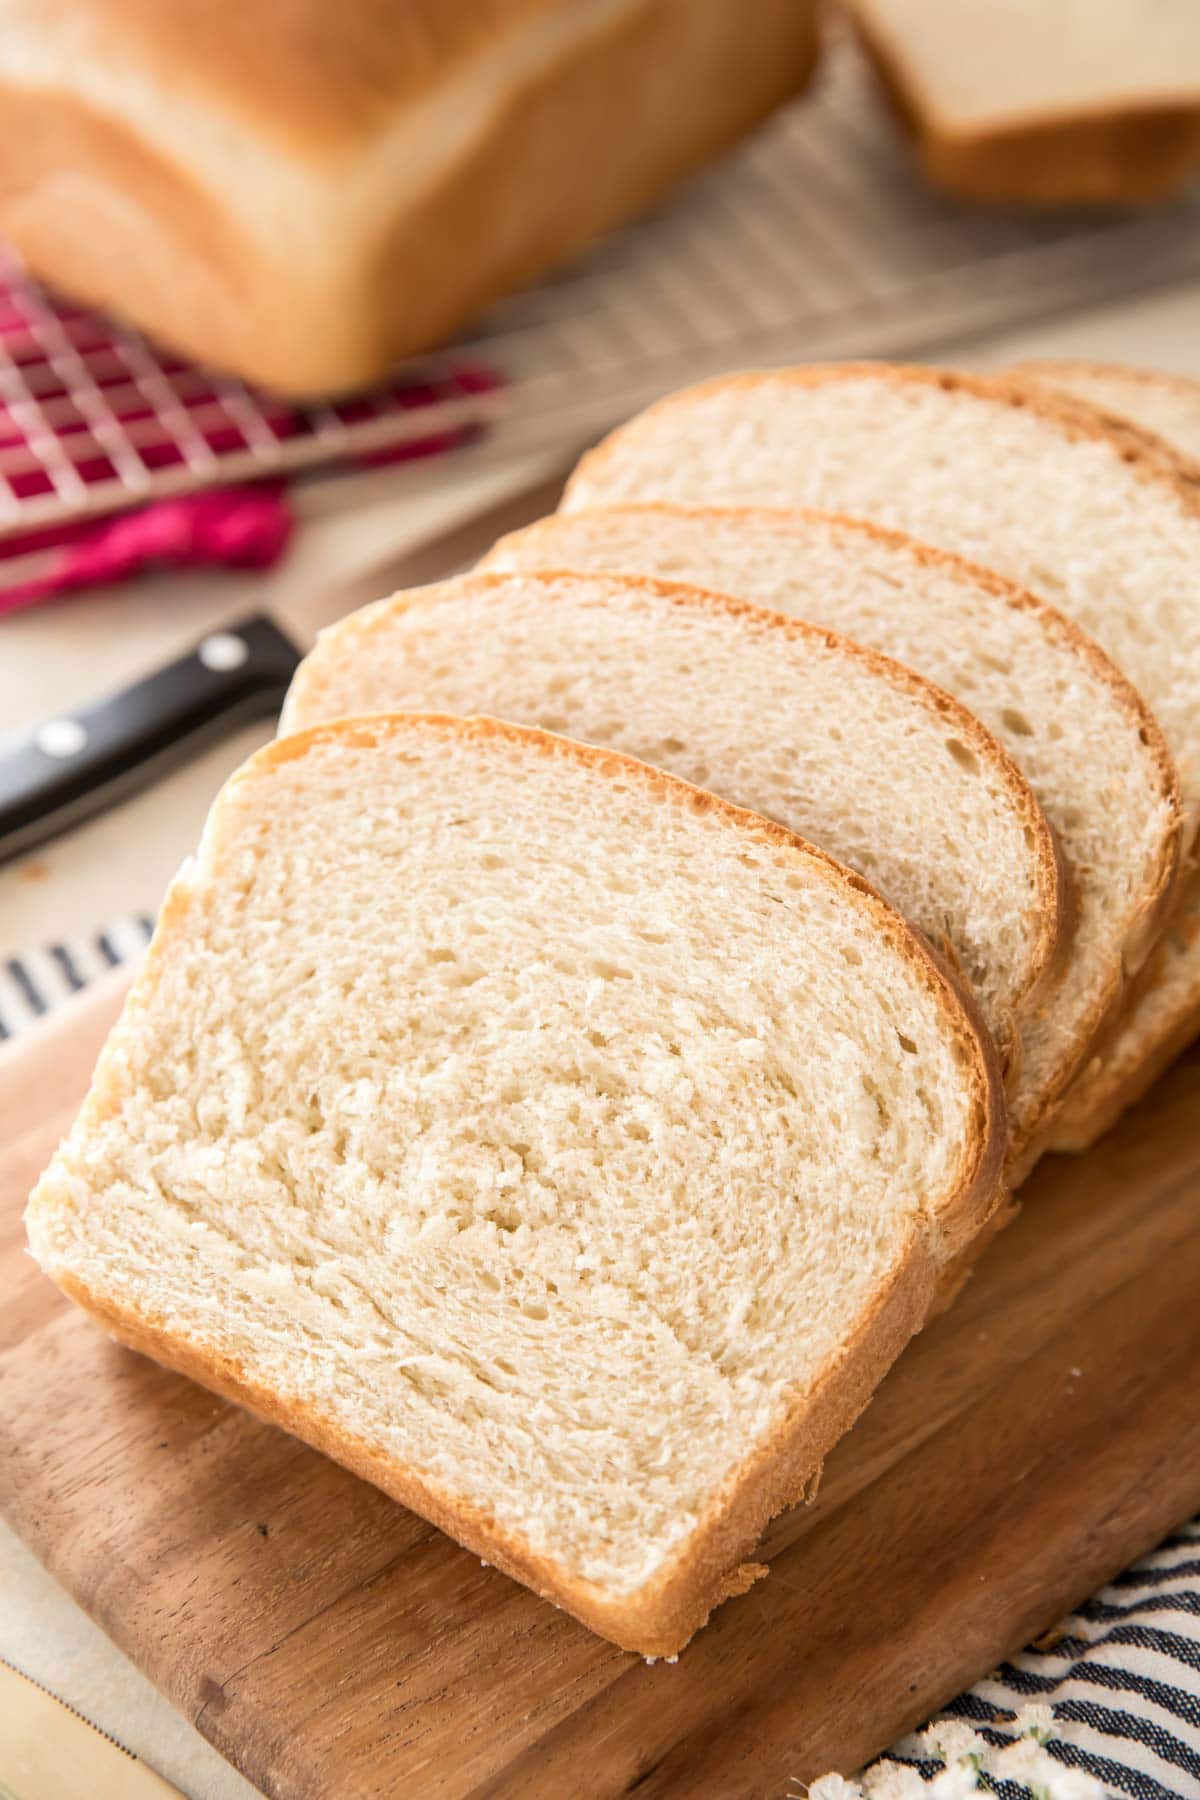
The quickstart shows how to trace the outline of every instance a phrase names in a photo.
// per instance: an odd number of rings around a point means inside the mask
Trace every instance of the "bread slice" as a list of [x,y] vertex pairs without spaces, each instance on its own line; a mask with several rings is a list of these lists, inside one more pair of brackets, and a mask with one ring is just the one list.
[[1200,162],[1200,17],[1190,0],[1088,0],[1085,6],[1058,0],[850,0],[859,32],[915,141],[924,171],[939,185],[966,199],[1009,204],[1126,203],[1157,200],[1183,183]]
[[[1051,1148],[1085,1150],[1114,1123],[1200,1031],[1200,878],[1193,872],[1176,913],[1155,952],[1134,983],[1124,1013],[1070,1093],[1055,1121]],[[1200,380],[1104,362],[1048,361],[1021,365],[1014,374],[1095,405],[1110,416],[1152,434],[1177,458],[1189,479],[1200,482]]]
[[1200,379],[1119,364],[1078,360],[1037,360],[1016,365],[1008,372],[1021,381],[1039,384],[1053,394],[1067,395],[1095,407],[1123,426],[1129,425],[1155,436],[1175,456],[1191,466],[1187,472],[1192,479],[1200,478]]
[[296,1432],[621,1645],[650,1654],[675,1653],[719,1601],[761,1572],[741,1565],[770,1514],[796,1499],[923,1317],[942,1269],[985,1224],[996,1198],[1004,1113],[995,1061],[953,979],[866,884],[786,831],[628,759],[492,721],[404,716],[340,722],[272,744],[231,780],[214,806],[197,860],[182,871],[78,1121],[31,1198],[29,1243],[45,1271],[118,1337]]
[[990,572],[869,523],[812,511],[758,508],[710,508],[647,504],[555,515],[501,540],[485,561],[485,568],[607,570],[673,577],[723,591],[869,644],[922,672],[970,708],[1005,746],[1030,782],[1062,847],[1077,906],[1068,965],[1041,1012],[1022,1027],[1023,1058],[1009,1106],[1015,1172],[1121,993],[1126,972],[1138,968],[1155,936],[1177,852],[1179,817],[1173,770],[1160,731],[1138,695],[1094,642],[1060,614]]
[[[1142,433],[1126,432],[1090,407],[1030,383],[914,367],[853,363],[731,376],[675,395],[634,419],[583,460],[563,499],[567,511],[633,500],[816,505],[867,516],[985,564],[1048,600],[1093,635],[1140,691],[1162,727],[1179,773],[1185,873],[1190,873],[1200,821],[1200,493]],[[1160,1028],[1174,1033],[1182,1020],[1178,995]]]
[[911,672],[833,634],[688,587],[616,575],[474,574],[367,607],[325,632],[295,677],[280,729],[294,731],[340,715],[402,710],[492,714],[631,753],[796,830],[863,874],[935,942],[946,943],[973,987],[986,1021],[1005,1050],[1051,971],[1060,936],[1062,889],[1053,838],[1033,794],[1010,759],[969,713]]

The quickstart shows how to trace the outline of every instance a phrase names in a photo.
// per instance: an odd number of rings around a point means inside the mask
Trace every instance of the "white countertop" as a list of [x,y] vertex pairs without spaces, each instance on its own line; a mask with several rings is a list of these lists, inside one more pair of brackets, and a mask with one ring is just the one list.
[[[13,728],[131,679],[240,613],[277,608],[285,618],[295,596],[342,595],[347,608],[389,590],[379,564],[429,527],[526,473],[518,468],[479,476],[467,453],[417,470],[401,467],[352,483],[324,484],[304,494],[305,518],[286,563],[268,576],[173,575],[95,591],[0,622],[0,719]],[[221,781],[268,734],[267,729],[242,732],[119,809],[0,872],[0,957],[35,944],[93,931],[109,917],[132,911],[154,912],[168,878],[194,843],[208,803]],[[255,1792],[186,1723],[48,1577],[19,1542],[0,1526],[0,1655],[55,1691],[175,1782],[191,1800],[246,1800]],[[945,346],[944,359],[986,363],[1033,355],[1094,356],[1177,369],[1200,376],[1200,286],[1189,285],[1038,327],[985,345]]]

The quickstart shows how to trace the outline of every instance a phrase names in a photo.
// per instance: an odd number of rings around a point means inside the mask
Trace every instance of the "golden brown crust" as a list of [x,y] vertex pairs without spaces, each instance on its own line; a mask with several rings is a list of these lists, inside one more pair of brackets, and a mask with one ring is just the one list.
[[[1200,1031],[1200,883],[1194,873],[1177,883],[1153,917],[1158,928],[1146,946],[1156,953],[1127,965],[1132,978],[1115,997],[1091,1044],[1092,1059],[1070,1088],[1059,1111],[1052,1116],[1027,1151],[1017,1178],[1022,1178],[1043,1150],[1085,1151],[1146,1093],[1155,1080]],[[1015,379],[1061,393],[1057,379],[1088,376],[1180,395],[1200,410],[1200,382],[1191,377],[1117,363],[1072,359],[1047,359],[1019,364],[1006,372]],[[1200,486],[1200,463],[1171,439],[1152,431],[1120,410],[1090,397],[1079,402],[1095,409],[1112,427],[1134,433],[1168,469]],[[1165,975],[1173,956],[1186,956],[1196,973],[1161,1016],[1139,1017],[1139,1009]],[[1182,950],[1169,941],[1181,938],[1187,943]]]
[[[1027,377],[1043,379],[1052,387],[1055,376],[1090,376],[1102,379],[1111,377],[1131,385],[1176,392],[1200,406],[1200,379],[1174,371],[1163,371],[1142,366],[1098,359],[1046,357],[1025,359],[1008,367],[1004,372],[1020,379]],[[1121,417],[1117,423],[1132,423]]]
[[[427,347],[483,304],[536,278],[620,222],[640,212],[686,174],[733,143],[762,118],[804,87],[816,62],[818,38],[805,0],[751,0],[754,18],[720,0],[655,0],[610,33],[602,49],[505,100],[486,139],[382,242],[371,281],[378,293],[407,296],[403,343],[390,343],[390,357]],[[638,119],[640,131],[613,131],[615,117]],[[480,244],[496,247],[492,266],[480,263]],[[682,90],[691,96],[688,107],[678,105]]]
[[[1087,398],[1070,391],[1070,374],[1075,373],[1151,387],[1168,387],[1184,393],[1200,410],[1200,382],[1191,382],[1181,374],[1156,374],[1150,369],[1131,369],[1121,364],[1095,362],[1018,362],[1001,373],[1024,389],[1033,388],[1092,411],[1110,429],[1136,439],[1169,472],[1193,484],[1200,484],[1200,462],[1167,437],[1134,419],[1120,407],[1110,407],[1097,398]],[[1056,373],[1064,377],[1068,385],[1056,381]]]
[[[125,124],[59,95],[0,88],[0,116],[4,124],[4,147],[0,157],[0,224],[32,268],[87,305],[108,305],[130,319],[146,319],[138,296],[171,295],[168,337],[185,350],[212,340],[230,366],[253,352],[241,339],[248,325],[270,305],[259,260],[231,217],[178,167],[149,147]],[[71,203],[46,204],[46,192],[70,196]],[[121,196],[135,193],[138,207],[132,211]],[[86,208],[88,229],[80,229],[79,210]]]
[[[1200,419],[1200,380],[1176,374],[1169,374],[1127,365],[1076,360],[1042,359],[1013,364],[1005,373],[1021,383],[1032,382],[1053,392],[1070,394],[1071,377],[1106,379],[1127,385],[1177,393],[1195,405]],[[1118,406],[1111,407],[1096,397],[1071,396],[1094,408],[1110,426],[1136,433],[1166,464],[1192,483],[1200,483],[1200,460],[1170,438],[1131,417]]]
[[421,99],[456,70],[527,22],[565,10],[564,0],[342,0],[332,7],[327,0],[208,0],[182,9],[156,0],[36,0],[48,27],[60,20],[85,32],[92,49],[133,68],[165,92],[178,91],[234,111],[251,129],[266,130],[304,153],[355,144],[385,128],[399,107]]
[[[1093,1046],[1093,1057],[1067,1095],[1062,1109],[1050,1122],[1042,1148],[1075,1152],[1086,1150],[1118,1121],[1124,1111],[1141,1099],[1161,1073],[1200,1033],[1200,873],[1194,872],[1185,886],[1183,901],[1171,917],[1155,951],[1129,987],[1122,1006]],[[1173,998],[1157,1012],[1152,1009],[1157,989],[1170,978]]]
[[[587,768],[601,778],[635,784],[667,801],[685,805],[809,866],[860,904],[940,1004],[958,1048],[972,1096],[971,1140],[957,1181],[936,1207],[914,1217],[909,1254],[845,1348],[807,1395],[793,1395],[773,1432],[728,1480],[699,1527],[648,1584],[629,1595],[614,1595],[574,1576],[499,1524],[490,1514],[388,1458],[303,1402],[261,1385],[245,1366],[205,1341],[174,1331],[161,1320],[91,1288],[67,1267],[49,1270],[59,1286],[121,1340],[302,1437],[615,1642],[650,1655],[676,1653],[720,1601],[746,1584],[745,1560],[769,1516],[801,1498],[827,1452],[858,1415],[895,1357],[926,1318],[941,1271],[985,1228],[1002,1202],[1003,1106],[998,1065],[970,1005],[927,945],[858,877],[783,828],[630,758],[496,720],[424,715],[378,715],[318,725],[259,751],[227,784],[210,820],[199,856],[214,871],[224,851],[228,815],[250,799],[249,788],[270,772],[327,745],[385,747],[419,735],[501,742]],[[129,1006],[143,1006],[177,932],[184,926],[198,890],[186,871],[168,901],[150,955],[135,983]],[[93,1113],[117,1098],[119,1025],[105,1052],[86,1109]],[[31,1202],[32,1215],[54,1206],[51,1177]]]
[[[655,597],[682,608],[697,608],[775,631],[788,639],[818,644],[866,668],[906,697],[932,710],[1005,785],[1032,849],[1040,933],[1024,988],[1014,996],[1014,1017],[1000,1049],[1011,1083],[1016,1070],[1020,1016],[1042,1002],[1066,964],[1074,922],[1073,884],[1057,839],[1034,794],[1011,755],[966,707],[931,681],[888,656],[823,627],[693,584],[637,575],[604,576],[624,589]],[[481,570],[430,588],[401,593],[351,615],[323,634],[292,682],[280,728],[288,732],[308,718],[324,716],[321,697],[323,661],[335,644],[344,656],[346,647],[386,629],[393,618],[413,607],[458,599],[477,591],[481,598],[515,579],[509,572]],[[578,578],[575,571],[546,568],[522,572],[519,579],[534,585]],[[951,948],[939,945],[944,954],[954,958]]]
[[[206,185],[203,170],[178,166],[166,147],[71,92],[0,85],[5,148],[0,154],[0,226],[38,274],[91,304],[104,306],[188,354],[284,393],[304,396],[343,390],[374,380],[398,359],[442,339],[479,306],[565,257],[654,199],[670,184],[730,143],[805,84],[818,50],[809,0],[750,0],[734,13],[723,0],[631,0],[631,5],[588,36],[569,36],[549,67],[496,87],[475,134],[392,214],[331,230],[327,254],[298,256],[291,231],[271,228],[273,205],[250,228]],[[212,9],[253,39],[248,55],[256,134],[290,125],[280,157],[288,166],[321,145],[319,181],[354,173],[351,150],[324,141],[384,108],[390,122],[419,89],[509,19],[565,10],[564,0],[491,0],[483,7],[453,6],[398,0],[402,29],[380,59],[374,43],[392,10],[381,0],[331,8],[320,0],[268,0],[286,19],[270,57],[262,57],[261,5]],[[189,8],[185,58],[178,10],[151,0],[88,0],[92,7],[135,16],[140,45],[162,59],[161,91],[170,94],[195,53],[227,106],[243,104],[241,67],[207,8]],[[428,43],[409,69],[404,54],[405,32]],[[307,66],[304,83],[281,80],[292,60]],[[333,78],[342,63],[354,66],[343,89]],[[614,135],[613,118],[639,123]],[[56,0],[70,10],[85,0]]]
[[1172,1063],[1200,1037],[1200,958],[1193,952],[1197,965],[1186,1008],[1178,1008],[1160,1033],[1153,1036],[1135,1064],[1119,1077],[1111,1077],[1102,1062],[1093,1081],[1086,1078],[1069,1097],[1070,1105],[1052,1122],[1042,1149],[1076,1154],[1087,1150],[1117,1124],[1126,1111],[1138,1103]]
[[1015,117],[1009,125],[960,131],[940,122],[924,103],[880,34],[873,32],[860,10],[854,9],[855,27],[894,109],[911,136],[926,177],[956,197],[977,202],[1042,206],[1139,204],[1162,200],[1180,187],[1200,163],[1200,103],[1156,101],[1043,116]]

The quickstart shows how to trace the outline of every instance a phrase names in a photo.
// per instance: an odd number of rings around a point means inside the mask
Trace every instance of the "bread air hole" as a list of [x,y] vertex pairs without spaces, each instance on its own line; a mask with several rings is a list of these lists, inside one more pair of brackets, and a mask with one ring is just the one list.
[[1006,728],[1015,734],[1023,736],[1034,736],[1034,728],[1025,715],[1013,708],[1005,707],[1001,714],[1002,721]]
[[978,759],[973,751],[966,745],[956,738],[948,738],[945,742],[946,747],[952,757],[958,764],[971,773],[978,773],[979,769]]

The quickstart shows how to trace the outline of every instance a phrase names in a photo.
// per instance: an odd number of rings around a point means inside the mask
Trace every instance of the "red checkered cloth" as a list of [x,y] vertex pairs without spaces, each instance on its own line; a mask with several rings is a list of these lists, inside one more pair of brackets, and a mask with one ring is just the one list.
[[418,377],[410,369],[370,393],[304,406],[252,391],[243,384],[190,365],[113,322],[48,295],[0,245],[0,615],[88,586],[120,580],[148,566],[268,568],[286,549],[293,523],[283,470],[301,461],[363,468],[449,451],[479,433],[474,402],[499,386],[493,371],[474,364],[450,365]]

